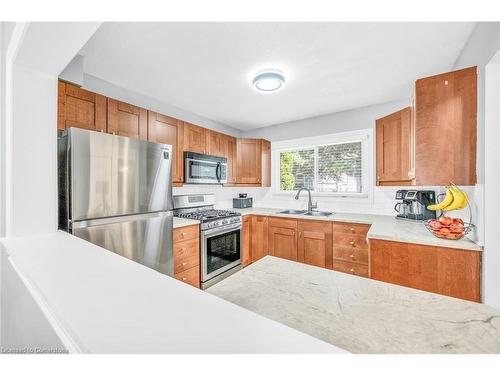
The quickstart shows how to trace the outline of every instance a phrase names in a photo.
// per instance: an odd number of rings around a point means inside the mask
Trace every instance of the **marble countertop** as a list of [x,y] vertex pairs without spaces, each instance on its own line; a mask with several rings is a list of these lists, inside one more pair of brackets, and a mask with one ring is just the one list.
[[246,209],[233,209],[243,215],[260,215],[309,220],[323,220],[341,222],[358,223],[371,225],[367,235],[369,239],[376,239],[419,244],[425,245],[460,249],[476,251],[482,251],[482,247],[469,239],[465,238],[458,240],[451,240],[441,239],[434,236],[427,230],[422,222],[412,222],[396,219],[394,216],[366,214],[338,213],[325,217],[315,217],[300,215],[278,214],[284,209],[270,208],[262,208],[255,207]]
[[174,217],[173,220],[173,229],[178,228],[192,225],[199,224],[200,224],[200,221],[198,220],[187,219],[185,218]]
[[500,353],[500,311],[485,305],[426,292],[350,275],[283,259],[267,256],[206,290],[211,294],[351,352],[358,353]]
[[345,353],[345,351],[315,338],[211,295],[67,233],[60,232],[17,238],[0,239],[0,248],[12,266],[66,348],[73,353]]

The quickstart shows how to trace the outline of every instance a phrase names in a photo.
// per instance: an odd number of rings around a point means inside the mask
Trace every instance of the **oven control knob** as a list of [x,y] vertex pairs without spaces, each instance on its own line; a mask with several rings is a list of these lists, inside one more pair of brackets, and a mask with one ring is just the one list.
[[228,220],[224,220],[223,219],[222,224],[228,224],[229,223]]

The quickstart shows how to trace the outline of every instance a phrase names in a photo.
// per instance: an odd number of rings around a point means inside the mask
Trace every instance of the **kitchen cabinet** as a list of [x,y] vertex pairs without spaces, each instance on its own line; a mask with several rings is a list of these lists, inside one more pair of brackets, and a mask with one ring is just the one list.
[[261,139],[247,139],[237,138],[237,184],[248,184],[259,185],[261,182],[261,163],[262,159],[261,148]]
[[64,130],[73,127],[104,132],[106,129],[106,109],[107,111],[106,97],[64,82],[60,81],[58,83],[58,130]]
[[333,224],[328,221],[298,220],[298,240],[297,245],[298,257],[298,261],[304,263],[320,267],[332,269],[332,250]]
[[251,262],[254,262],[269,254],[268,241],[268,218],[265,216],[256,216],[251,217]]
[[236,176],[237,152],[236,145],[237,141],[234,137],[226,135],[225,137],[226,151],[225,157],[227,158],[227,185],[233,186],[236,182]]
[[113,134],[145,140],[148,138],[147,110],[136,106],[113,99],[107,97],[107,132]]
[[472,251],[429,246],[379,240],[370,240],[371,277],[378,280],[468,300],[480,302],[481,298],[480,292],[481,274],[481,253],[477,251]]
[[148,141],[163,143],[172,145],[172,183],[182,183],[184,178],[183,157],[183,125],[182,121],[176,119],[153,111],[148,111]]
[[297,220],[271,217],[269,220],[269,253],[274,256],[290,260],[296,261],[298,260],[297,253]]
[[242,217],[242,236],[241,245],[242,247],[241,252],[242,264],[244,267],[250,264],[252,260],[251,257],[251,218],[248,214]]
[[271,187],[271,144],[268,140],[261,139],[261,187]]
[[395,185],[393,186],[409,185],[413,184],[415,175],[414,168],[414,127],[412,109],[413,108],[409,107],[384,117],[376,120],[376,163],[377,185],[382,186]]
[[227,140],[225,135],[221,133],[211,130],[207,130],[208,141],[207,152],[210,155],[222,157],[226,157],[226,148]]
[[199,231],[199,224],[182,227],[173,229],[173,249],[174,271],[174,277],[179,280],[198,288],[200,288],[200,254]]
[[415,172],[417,185],[447,185],[451,181],[458,185],[476,185],[476,145],[477,123],[477,67],[469,68],[425,78],[417,80],[415,86]]
[[333,269],[341,272],[345,272],[365,277],[369,277],[369,246],[367,240],[367,235],[370,225],[338,222],[333,223]]
[[184,151],[189,151],[202,154],[207,154],[207,148],[209,130],[205,128],[186,122],[184,122]]

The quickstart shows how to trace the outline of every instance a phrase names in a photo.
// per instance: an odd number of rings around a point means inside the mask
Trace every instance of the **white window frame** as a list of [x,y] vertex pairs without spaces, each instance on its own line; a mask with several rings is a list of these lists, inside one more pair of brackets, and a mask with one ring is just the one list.
[[[291,196],[296,195],[296,191],[280,191],[280,152],[302,150],[320,146],[343,143],[361,142],[362,146],[362,169],[363,173],[361,193],[329,192],[313,192],[316,197],[321,197],[336,200],[359,202],[360,200],[365,201],[373,201],[373,191],[374,161],[373,152],[374,148],[373,141],[373,129],[366,129],[311,137],[288,140],[284,141],[272,142],[272,195]],[[317,183],[317,157],[315,157],[315,178]]]

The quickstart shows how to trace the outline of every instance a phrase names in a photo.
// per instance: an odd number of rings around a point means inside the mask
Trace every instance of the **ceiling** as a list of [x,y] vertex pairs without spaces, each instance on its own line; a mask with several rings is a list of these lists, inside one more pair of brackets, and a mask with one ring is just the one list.
[[[418,78],[446,71],[452,68],[474,27],[475,23],[104,23],[79,53],[85,57],[84,66],[85,72],[120,86],[152,97],[183,109],[241,130],[247,130],[279,123],[410,97],[413,83]],[[254,73],[265,68],[281,69],[285,74],[286,84],[284,89],[272,94],[262,94],[255,91],[251,84]]]

